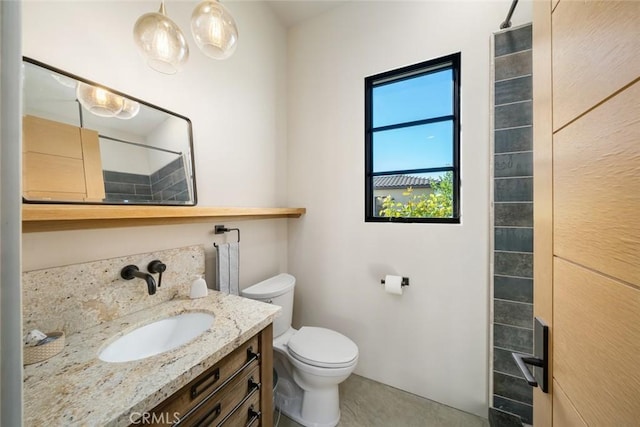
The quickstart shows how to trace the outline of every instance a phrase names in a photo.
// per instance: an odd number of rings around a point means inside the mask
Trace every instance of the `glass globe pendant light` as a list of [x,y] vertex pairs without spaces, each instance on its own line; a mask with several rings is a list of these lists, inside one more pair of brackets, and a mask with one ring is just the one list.
[[162,1],[159,11],[142,15],[136,22],[134,28],[134,40],[139,50],[149,66],[155,70],[167,74],[175,74],[188,59],[189,51],[187,42],[181,30],[172,20],[167,17],[164,5]]
[[124,98],[118,95],[112,93],[105,89],[95,86],[87,84],[82,82],[78,82],[76,92],[76,96],[81,105],[94,115],[105,117],[113,117],[120,113],[124,107]]
[[216,59],[225,59],[231,56],[234,52],[236,48],[238,37],[238,29],[232,16],[218,0],[204,0],[193,11],[191,22],[191,26],[192,34],[198,46],[203,53],[209,57]]
[[131,100],[127,98],[123,98],[123,109],[114,117],[125,120],[128,120],[134,117],[139,113],[140,109],[140,105],[138,102]]

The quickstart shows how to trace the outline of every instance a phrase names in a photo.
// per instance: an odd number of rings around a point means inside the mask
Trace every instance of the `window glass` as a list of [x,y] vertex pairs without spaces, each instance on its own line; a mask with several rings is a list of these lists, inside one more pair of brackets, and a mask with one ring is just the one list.
[[381,84],[373,88],[373,97],[375,101],[373,107],[373,126],[378,127],[426,119],[453,114],[453,78],[451,68],[419,76],[411,77]]
[[440,222],[459,223],[460,167],[459,163],[460,141],[460,53],[455,54],[372,76],[365,79],[365,220],[379,222]]
[[414,126],[376,132],[373,135],[373,172],[380,172],[449,166],[453,166],[453,147],[452,143],[453,121],[447,121],[418,126]]

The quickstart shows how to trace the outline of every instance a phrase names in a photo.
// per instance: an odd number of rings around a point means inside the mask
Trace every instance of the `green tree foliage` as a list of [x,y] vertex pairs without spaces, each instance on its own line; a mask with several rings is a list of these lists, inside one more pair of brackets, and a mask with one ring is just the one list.
[[398,202],[394,201],[390,195],[384,198],[382,204],[382,208],[379,213],[380,216],[389,217],[408,217],[439,218],[451,218],[453,215],[453,173],[449,171],[442,176],[440,180],[433,180],[431,183],[432,192],[428,194],[414,194],[413,188],[409,187],[402,195],[409,197],[406,203]]

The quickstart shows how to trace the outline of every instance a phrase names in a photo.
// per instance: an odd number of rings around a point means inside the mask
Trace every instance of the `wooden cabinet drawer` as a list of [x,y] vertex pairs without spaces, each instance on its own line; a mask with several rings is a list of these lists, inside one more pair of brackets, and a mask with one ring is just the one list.
[[259,358],[255,355],[259,355],[258,338],[259,337],[255,336],[242,345],[228,356],[208,370],[186,386],[180,393],[185,394],[189,401],[196,404],[205,397],[225,383],[229,378],[246,365],[245,369],[259,365]]
[[[258,338],[257,334],[237,349],[161,403],[148,413],[142,414],[147,420],[143,419],[131,425],[167,425],[166,420],[174,421],[185,418],[191,419],[193,414],[206,412],[203,407],[210,408],[215,395],[225,392],[240,381],[245,375],[260,365]],[[186,420],[178,423],[180,425],[186,425]]]
[[178,425],[186,427],[205,427],[223,425],[227,426],[227,420],[231,419],[240,408],[244,407],[244,403],[250,400],[253,401],[260,396],[260,368],[257,366],[241,377],[238,377],[211,399],[206,405],[202,405],[201,409],[195,412]]
[[256,427],[261,425],[260,398],[259,393],[254,393],[234,412],[225,420],[220,424],[217,425],[220,427]]

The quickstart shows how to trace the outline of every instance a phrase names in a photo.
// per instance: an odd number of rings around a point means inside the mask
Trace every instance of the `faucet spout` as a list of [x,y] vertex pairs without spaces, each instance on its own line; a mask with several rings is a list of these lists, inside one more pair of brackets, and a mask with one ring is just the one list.
[[140,272],[138,267],[135,265],[126,265],[121,271],[121,277],[126,280],[131,280],[135,278],[139,278],[144,280],[147,284],[148,290],[149,295],[155,295],[157,288],[155,280],[151,274],[147,273]]

